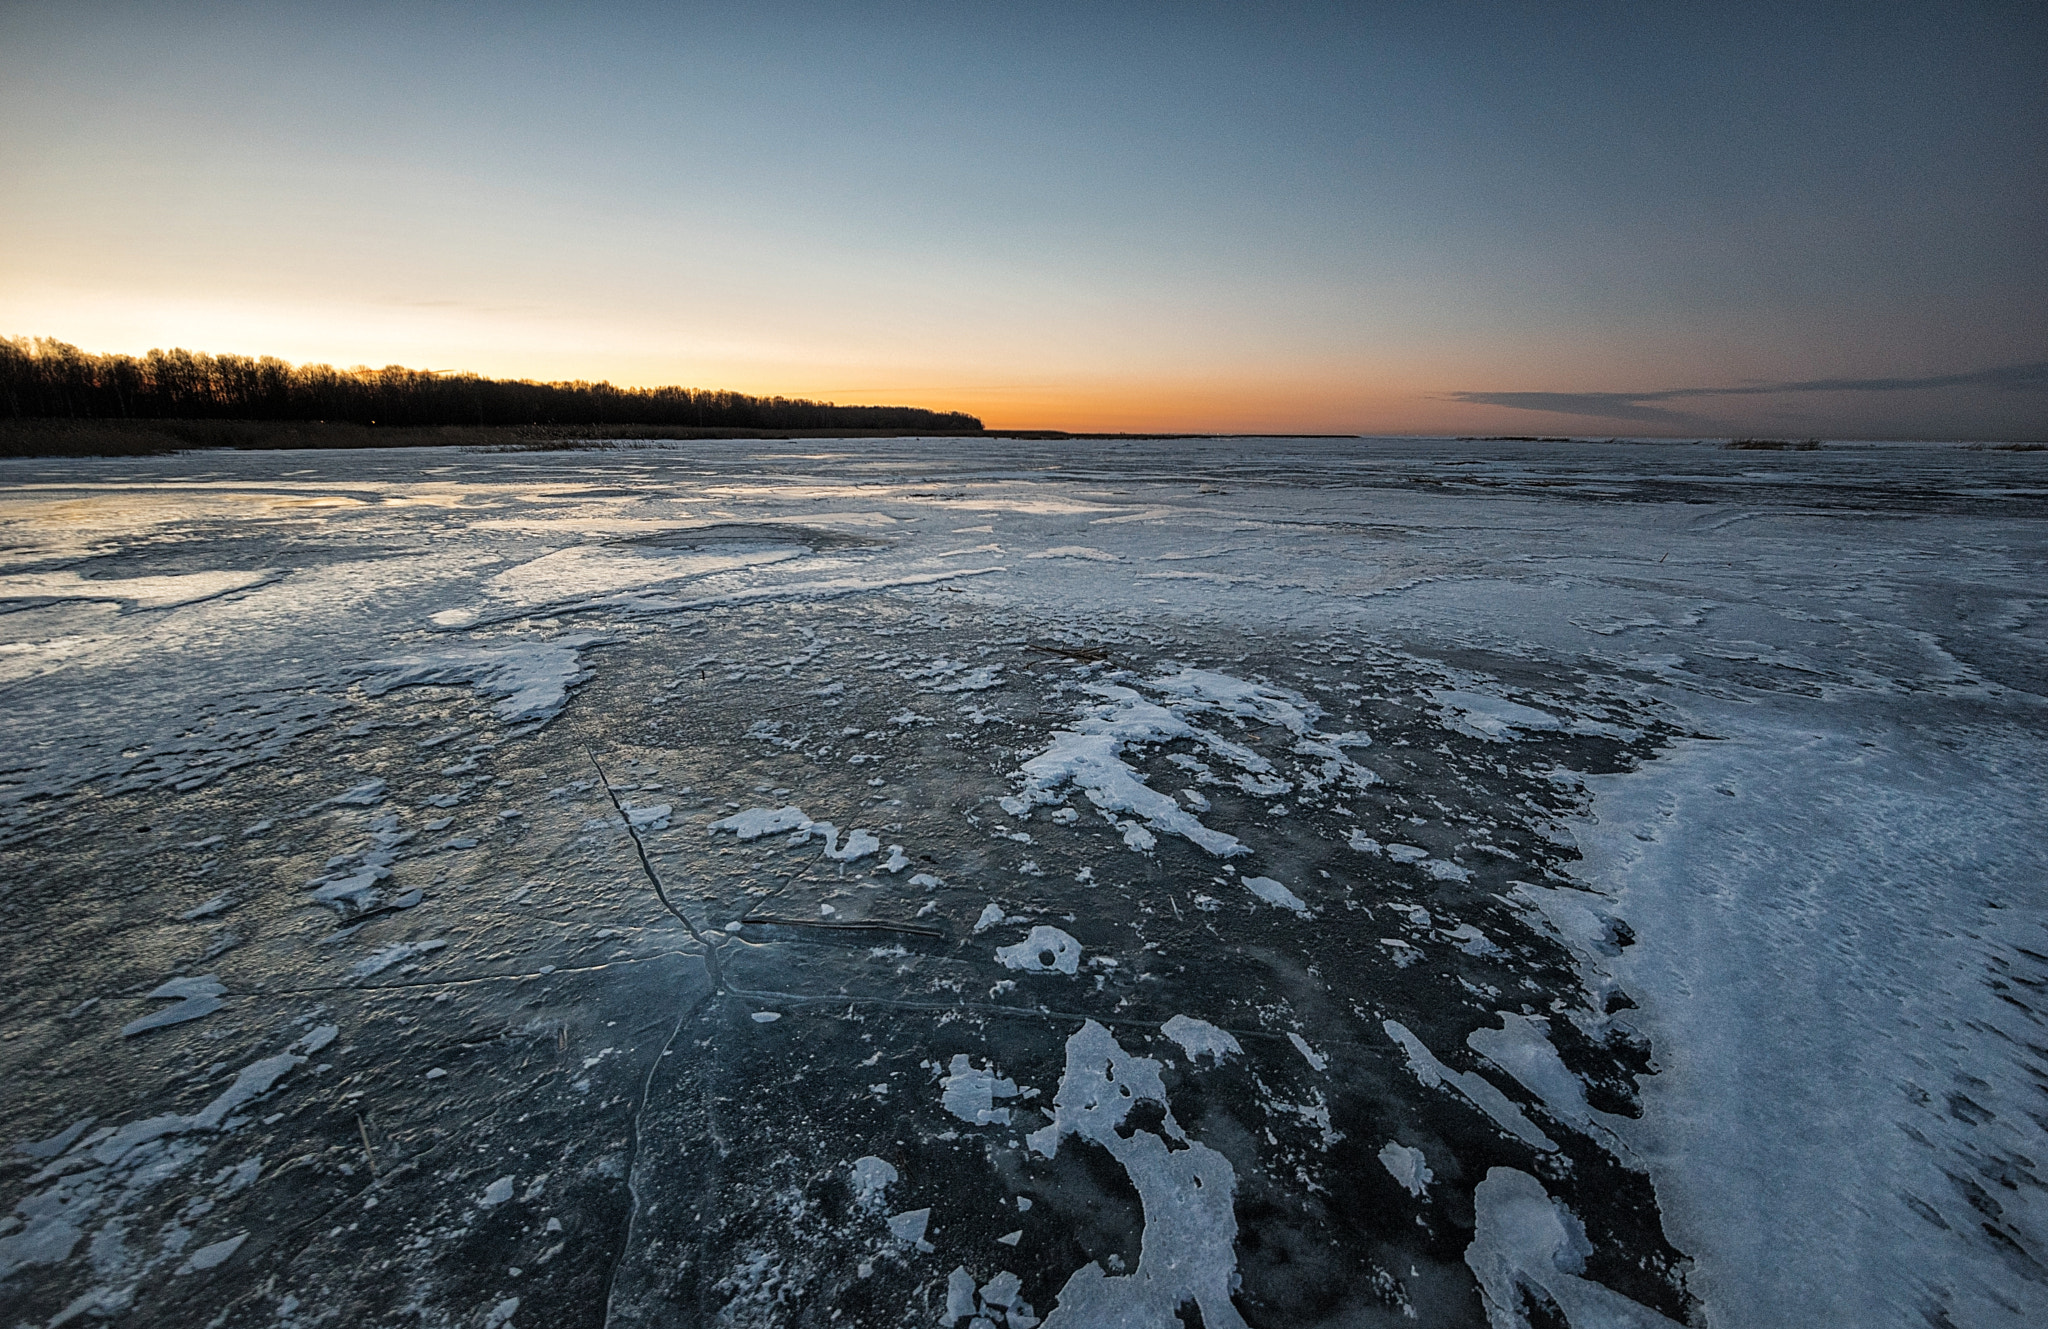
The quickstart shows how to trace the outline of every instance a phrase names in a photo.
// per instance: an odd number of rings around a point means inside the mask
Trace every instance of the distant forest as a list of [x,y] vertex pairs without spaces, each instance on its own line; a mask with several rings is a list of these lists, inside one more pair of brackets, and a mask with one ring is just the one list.
[[324,364],[293,365],[275,358],[154,350],[141,357],[90,353],[50,338],[0,338],[0,419],[88,421],[145,420],[315,421],[398,427],[590,425],[672,426],[700,430],[828,430],[960,433],[981,431],[981,420],[965,413],[892,406],[855,406],[680,387],[624,388],[607,383],[504,380],[399,367],[338,369]]

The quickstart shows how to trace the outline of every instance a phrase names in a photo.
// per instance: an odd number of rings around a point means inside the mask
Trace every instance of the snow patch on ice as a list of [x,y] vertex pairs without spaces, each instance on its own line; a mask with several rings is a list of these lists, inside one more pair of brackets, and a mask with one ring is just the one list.
[[1218,1064],[1229,1054],[1242,1055],[1243,1048],[1230,1033],[1210,1023],[1184,1015],[1176,1015],[1162,1024],[1161,1032],[1181,1046],[1191,1061],[1207,1054]]
[[1062,930],[1044,924],[1032,928],[1022,942],[996,949],[995,956],[1006,968],[1036,972],[1057,971],[1071,976],[1077,972],[1084,949],[1077,940]]
[[801,808],[792,805],[778,809],[750,808],[710,823],[709,830],[713,832],[728,831],[735,833],[741,841],[750,841],[774,833],[810,828],[811,821]]
[[571,634],[544,640],[500,639],[489,643],[452,645],[434,652],[387,659],[363,667],[364,690],[374,696],[408,686],[469,684],[480,696],[498,699],[492,710],[499,721],[507,724],[551,720],[565,706],[569,689],[591,677],[591,671],[581,663],[580,651],[608,639],[595,634]]
[[1435,1179],[1432,1170],[1428,1167],[1424,1151],[1389,1140],[1376,1156],[1390,1175],[1414,1197],[1425,1198],[1428,1186]]
[[[1089,1019],[1067,1042],[1065,1070],[1054,1099],[1054,1121],[1028,1137],[1028,1148],[1051,1159],[1067,1136],[1076,1135],[1107,1150],[1125,1170],[1139,1196],[1144,1220],[1138,1266],[1128,1275],[1112,1276],[1092,1261],[1070,1275],[1044,1325],[1045,1329],[1097,1329],[1101,1326],[1169,1326],[1178,1323],[1177,1309],[1193,1300],[1210,1329],[1244,1329],[1245,1323],[1229,1297],[1236,1283],[1235,1169],[1224,1155],[1188,1137],[1173,1116],[1156,1060],[1129,1055],[1103,1025]],[[1159,1133],[1140,1128],[1120,1133],[1134,1107],[1146,1102],[1157,1104],[1163,1114]]]
[[1552,731],[1566,728],[1565,723],[1550,713],[1501,698],[1462,690],[1433,690],[1429,695],[1439,706],[1438,718],[1456,732],[1492,742],[1508,742],[1521,738],[1523,731]]
[[941,1080],[942,1106],[956,1117],[975,1125],[1009,1124],[1011,1109],[994,1107],[994,1100],[1018,1097],[1019,1089],[1013,1080],[996,1076],[992,1069],[975,1069],[966,1054],[954,1054],[948,1072]]
[[1405,1051],[1410,1071],[1427,1087],[1452,1086],[1504,1130],[1542,1152],[1555,1152],[1559,1147],[1529,1120],[1518,1107],[1490,1082],[1475,1073],[1455,1071],[1443,1064],[1418,1037],[1399,1022],[1390,1019],[1381,1021],[1385,1031]]
[[1674,1321],[1581,1275],[1592,1247],[1578,1218],[1548,1194],[1536,1178],[1515,1168],[1492,1167],[1474,1192],[1475,1228],[1464,1258],[1479,1283],[1491,1329],[1528,1329],[1522,1308],[1529,1291],[1554,1303],[1572,1329],[1679,1329]]

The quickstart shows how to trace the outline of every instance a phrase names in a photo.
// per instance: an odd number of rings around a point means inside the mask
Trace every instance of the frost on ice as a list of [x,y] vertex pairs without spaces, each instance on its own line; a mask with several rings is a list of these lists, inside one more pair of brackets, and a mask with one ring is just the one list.
[[[1051,1159],[1067,1136],[1075,1135],[1107,1150],[1126,1171],[1140,1198],[1144,1223],[1138,1267],[1127,1275],[1110,1276],[1098,1262],[1087,1263],[1069,1277],[1045,1323],[1046,1329],[1095,1329],[1106,1326],[1171,1326],[1184,1303],[1194,1302],[1206,1326],[1243,1328],[1244,1322],[1229,1296],[1236,1286],[1235,1170],[1225,1156],[1187,1137],[1173,1116],[1156,1060],[1128,1055],[1104,1026],[1090,1019],[1067,1041],[1065,1070],[1054,1099],[1054,1121],[1028,1137],[1029,1148]],[[1161,1134],[1141,1127],[1121,1130],[1140,1103],[1155,1104],[1161,1114]]]

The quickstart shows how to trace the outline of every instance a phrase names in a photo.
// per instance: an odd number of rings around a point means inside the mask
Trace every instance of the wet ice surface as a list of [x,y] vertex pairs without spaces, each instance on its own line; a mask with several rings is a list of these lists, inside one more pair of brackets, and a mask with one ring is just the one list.
[[2044,776],[2043,467],[2039,456],[1906,447],[1760,456],[1685,446],[1264,442],[1237,444],[724,443],[609,453],[258,454],[0,467],[0,855],[6,946],[0,1303],[10,1323],[868,1325],[2003,1325],[2043,1316]]

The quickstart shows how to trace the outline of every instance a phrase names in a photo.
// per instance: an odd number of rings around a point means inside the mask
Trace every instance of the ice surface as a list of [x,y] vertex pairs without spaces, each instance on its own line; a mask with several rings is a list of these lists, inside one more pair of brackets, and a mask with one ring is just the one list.
[[[0,1233],[11,1321],[266,1322],[784,1323],[931,1324],[956,1265],[968,1272],[964,1321],[1030,1328],[1036,1300],[1076,1323],[1193,1322],[1180,1257],[1222,1270],[1254,1323],[1475,1323],[1492,1295],[1509,1321],[1914,1327],[2031,1325],[2048,1264],[2038,1107],[2048,646],[2042,457],[1942,447],[1834,447],[1779,458],[1700,445],[1338,440],[700,442],[578,452],[373,451],[3,463],[0,875],[9,885],[0,1139],[24,1140]],[[1143,1096],[1109,1135],[1033,1150],[1077,1025],[1092,1021],[1180,1103]],[[1227,1157],[1242,1208],[1182,1230],[1188,1135]],[[1052,976],[1002,965],[1039,925],[1075,940],[1075,972]],[[883,1158],[899,1175],[873,1211],[856,1202],[847,1161]],[[146,996],[160,977],[212,971],[235,993]],[[222,1008],[123,1040],[121,1026],[213,1000]],[[630,800],[636,847],[595,782],[592,757]],[[252,1240],[208,1272],[177,1272],[239,1232]],[[1315,920],[1261,900],[1245,881],[1280,884]]]

